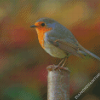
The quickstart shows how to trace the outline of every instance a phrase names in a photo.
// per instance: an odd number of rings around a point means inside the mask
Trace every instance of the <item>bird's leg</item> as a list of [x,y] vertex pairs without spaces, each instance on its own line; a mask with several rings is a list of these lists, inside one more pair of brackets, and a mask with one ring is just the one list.
[[66,57],[62,59],[55,69],[55,70],[59,69],[60,72],[60,69],[63,69],[61,66],[64,62],[66,58]]
[[[55,70],[58,69],[59,69],[60,72],[60,69],[69,69],[63,66],[67,63],[68,64],[68,57],[69,57],[67,53],[67,56],[60,61],[60,62],[55,69]],[[67,59],[67,62],[66,61]]]
[[[65,69],[70,70],[66,67],[63,66],[67,63],[68,64],[68,55],[65,59],[64,57],[64,62],[63,62],[61,67],[57,67],[57,70],[58,68],[60,72],[60,69],[67,70]],[[67,62],[66,61],[67,59]]]
[[[65,67],[63,66],[67,63],[68,64],[68,55],[64,60],[64,62],[63,62],[61,67]],[[67,62],[65,61],[67,60]]]
[[61,64],[63,61],[64,63],[65,58],[63,58],[58,65],[59,68]]
[[64,59],[64,63],[63,61],[61,68],[62,66],[63,68],[66,63],[66,59]]

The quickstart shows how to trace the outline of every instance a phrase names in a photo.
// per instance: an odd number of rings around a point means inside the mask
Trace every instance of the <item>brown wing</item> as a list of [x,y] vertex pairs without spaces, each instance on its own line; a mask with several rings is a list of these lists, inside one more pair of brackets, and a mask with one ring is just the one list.
[[55,46],[59,48],[65,52],[65,53],[69,53],[76,56],[81,57],[82,57],[81,54],[78,53],[79,47],[73,44],[59,40],[55,40],[57,41],[52,42],[54,41],[48,41],[51,43]]

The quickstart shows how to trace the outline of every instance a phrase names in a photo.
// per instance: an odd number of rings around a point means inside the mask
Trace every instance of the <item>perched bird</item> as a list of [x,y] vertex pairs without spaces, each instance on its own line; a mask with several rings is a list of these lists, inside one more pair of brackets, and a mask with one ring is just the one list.
[[87,55],[87,54],[99,60],[100,62],[100,57],[99,57],[87,50],[79,44],[79,43],[71,32],[72,31],[70,31],[65,27],[56,21],[50,18],[40,18],[35,24],[30,27],[36,28],[37,33],[38,35],[38,39],[40,44],[44,50],[52,56],[55,57],[59,58],[63,58],[63,60],[58,64],[59,66],[62,62],[62,66],[60,67],[64,67],[65,61],[66,63],[66,58],[67,58],[71,55],[76,55],[74,56],[82,57],[82,55]]

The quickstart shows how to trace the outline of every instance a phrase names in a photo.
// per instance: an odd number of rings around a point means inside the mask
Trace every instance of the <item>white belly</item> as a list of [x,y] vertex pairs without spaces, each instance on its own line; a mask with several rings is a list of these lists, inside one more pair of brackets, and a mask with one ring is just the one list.
[[44,46],[45,47],[45,51],[51,55],[51,56],[59,58],[64,58],[66,55],[62,50],[56,47],[51,44],[49,44],[45,43]]

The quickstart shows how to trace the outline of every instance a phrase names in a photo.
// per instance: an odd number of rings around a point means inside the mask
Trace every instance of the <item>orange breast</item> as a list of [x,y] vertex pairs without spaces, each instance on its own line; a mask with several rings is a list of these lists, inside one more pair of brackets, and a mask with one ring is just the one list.
[[38,38],[39,42],[43,49],[44,49],[44,39],[45,37],[44,36],[45,32],[49,31],[53,28],[40,27],[36,28],[38,36]]

